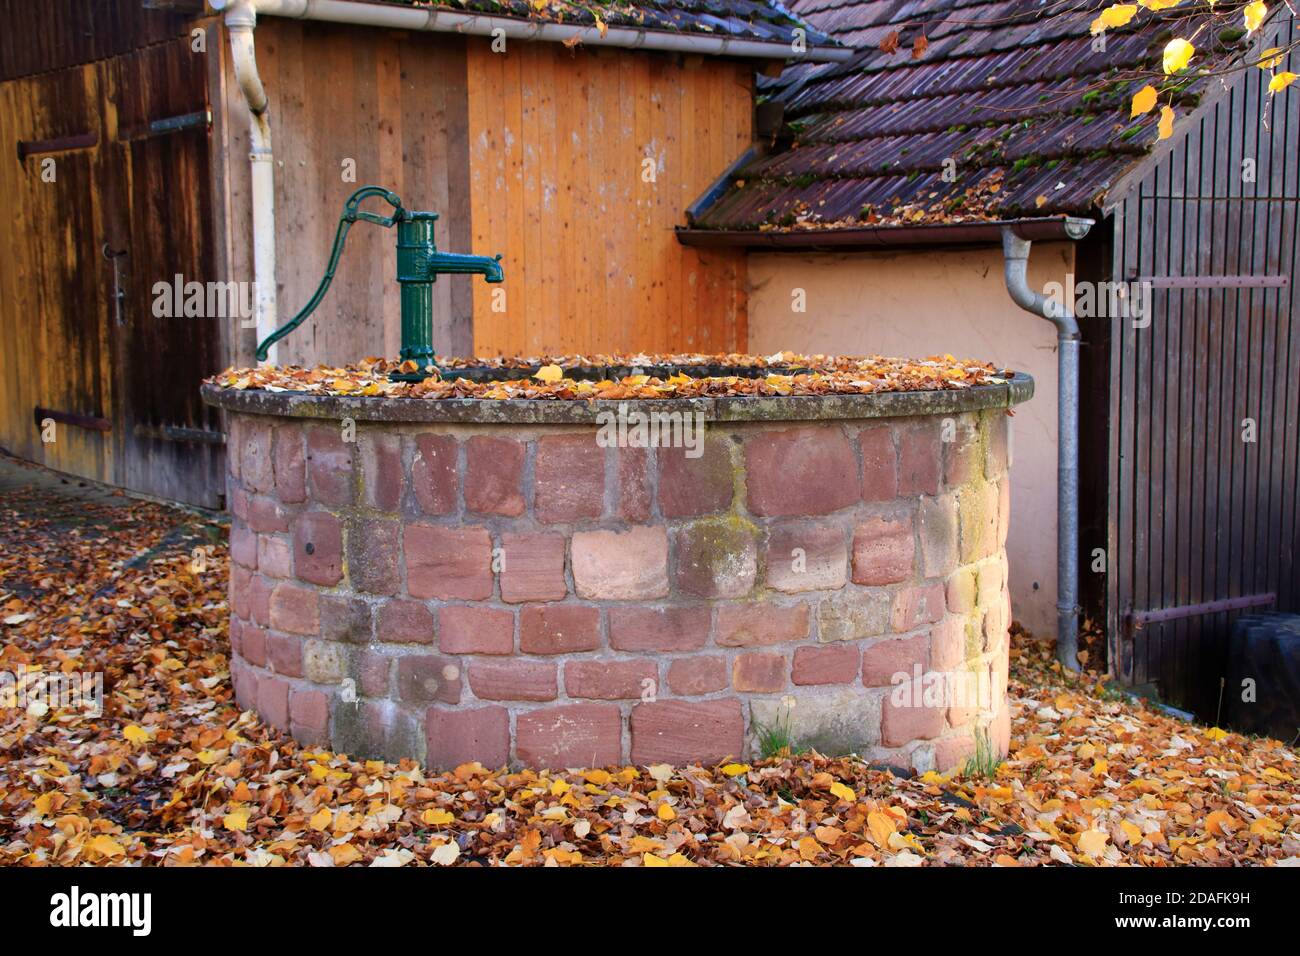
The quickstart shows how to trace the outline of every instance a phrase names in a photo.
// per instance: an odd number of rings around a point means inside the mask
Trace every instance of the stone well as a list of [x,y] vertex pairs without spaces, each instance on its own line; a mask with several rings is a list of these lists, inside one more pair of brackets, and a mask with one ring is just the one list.
[[1009,517],[1007,408],[1030,397],[1033,383],[1022,374],[1005,383],[962,390],[842,396],[750,397],[622,403],[626,412],[701,413],[704,437],[697,447],[634,447],[636,429],[611,445],[613,403],[325,397],[204,387],[205,398],[228,412],[231,671],[238,702],[302,741],[362,757],[413,757],[436,769],[467,762],[553,767],[705,762],[757,756],[766,730],[803,746],[923,769],[955,767],[974,750],[978,731],[1005,753],[1010,732],[1006,696],[1009,608],[1004,547]]

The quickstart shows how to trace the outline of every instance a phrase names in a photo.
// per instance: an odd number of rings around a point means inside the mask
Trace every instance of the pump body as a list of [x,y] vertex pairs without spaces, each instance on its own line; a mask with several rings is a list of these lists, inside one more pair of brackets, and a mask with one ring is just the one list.
[[[500,283],[504,278],[499,256],[487,257],[440,252],[436,247],[434,228],[439,215],[435,212],[406,210],[396,194],[377,186],[365,186],[353,193],[347,201],[337,229],[327,268],[314,294],[302,310],[259,343],[256,354],[259,361],[266,361],[270,346],[296,329],[319,305],[330,287],[351,225],[360,219],[385,227],[396,226],[397,279],[401,288],[401,344],[399,356],[405,367],[390,376],[396,380],[419,381],[434,372],[433,315],[433,285],[438,275],[459,274],[482,275],[487,282]],[[359,205],[370,196],[380,196],[394,208],[393,214],[387,217],[361,210]]]

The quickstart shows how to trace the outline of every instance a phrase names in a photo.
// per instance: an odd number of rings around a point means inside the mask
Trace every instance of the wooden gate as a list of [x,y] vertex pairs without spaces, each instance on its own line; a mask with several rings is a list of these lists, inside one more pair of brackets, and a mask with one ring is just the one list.
[[193,50],[188,35],[96,62],[0,83],[0,190],[14,201],[11,213],[0,220],[0,355],[0,444],[20,456],[68,472],[154,495],[214,507],[221,503],[220,431],[215,415],[197,400],[199,381],[221,367],[221,318],[159,318],[154,313],[155,283],[216,279],[209,146],[208,56]]
[[1297,608],[1297,467],[1300,358],[1297,235],[1298,160],[1293,147],[1300,135],[1300,97],[1267,95],[1268,73],[1251,68],[1201,114],[1181,121],[1191,128],[1114,207],[1113,278],[1151,283],[1151,321],[1119,319],[1111,327],[1108,623],[1111,670],[1129,684],[1155,683],[1164,698],[1211,720],[1216,716],[1231,621],[1245,607]]

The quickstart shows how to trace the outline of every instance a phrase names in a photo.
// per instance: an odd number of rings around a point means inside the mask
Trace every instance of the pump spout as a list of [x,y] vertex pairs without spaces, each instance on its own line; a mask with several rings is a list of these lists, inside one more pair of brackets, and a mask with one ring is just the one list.
[[459,274],[482,275],[488,283],[500,283],[505,280],[500,263],[501,256],[490,257],[449,253],[436,251],[429,256],[427,263],[430,276],[435,277],[441,274]]

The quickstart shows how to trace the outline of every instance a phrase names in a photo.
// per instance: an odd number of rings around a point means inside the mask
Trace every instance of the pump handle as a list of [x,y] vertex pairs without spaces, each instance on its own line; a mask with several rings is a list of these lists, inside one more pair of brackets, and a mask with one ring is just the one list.
[[[271,333],[257,345],[256,355],[257,361],[266,361],[271,346],[292,332],[304,322],[318,306],[328,292],[337,268],[348,232],[353,223],[362,220],[387,228],[405,219],[407,214],[398,195],[380,186],[369,185],[358,189],[346,201],[336,232],[327,267],[320,283],[305,307],[288,322]],[[390,218],[360,209],[360,203],[373,196],[379,196],[395,210]]]

